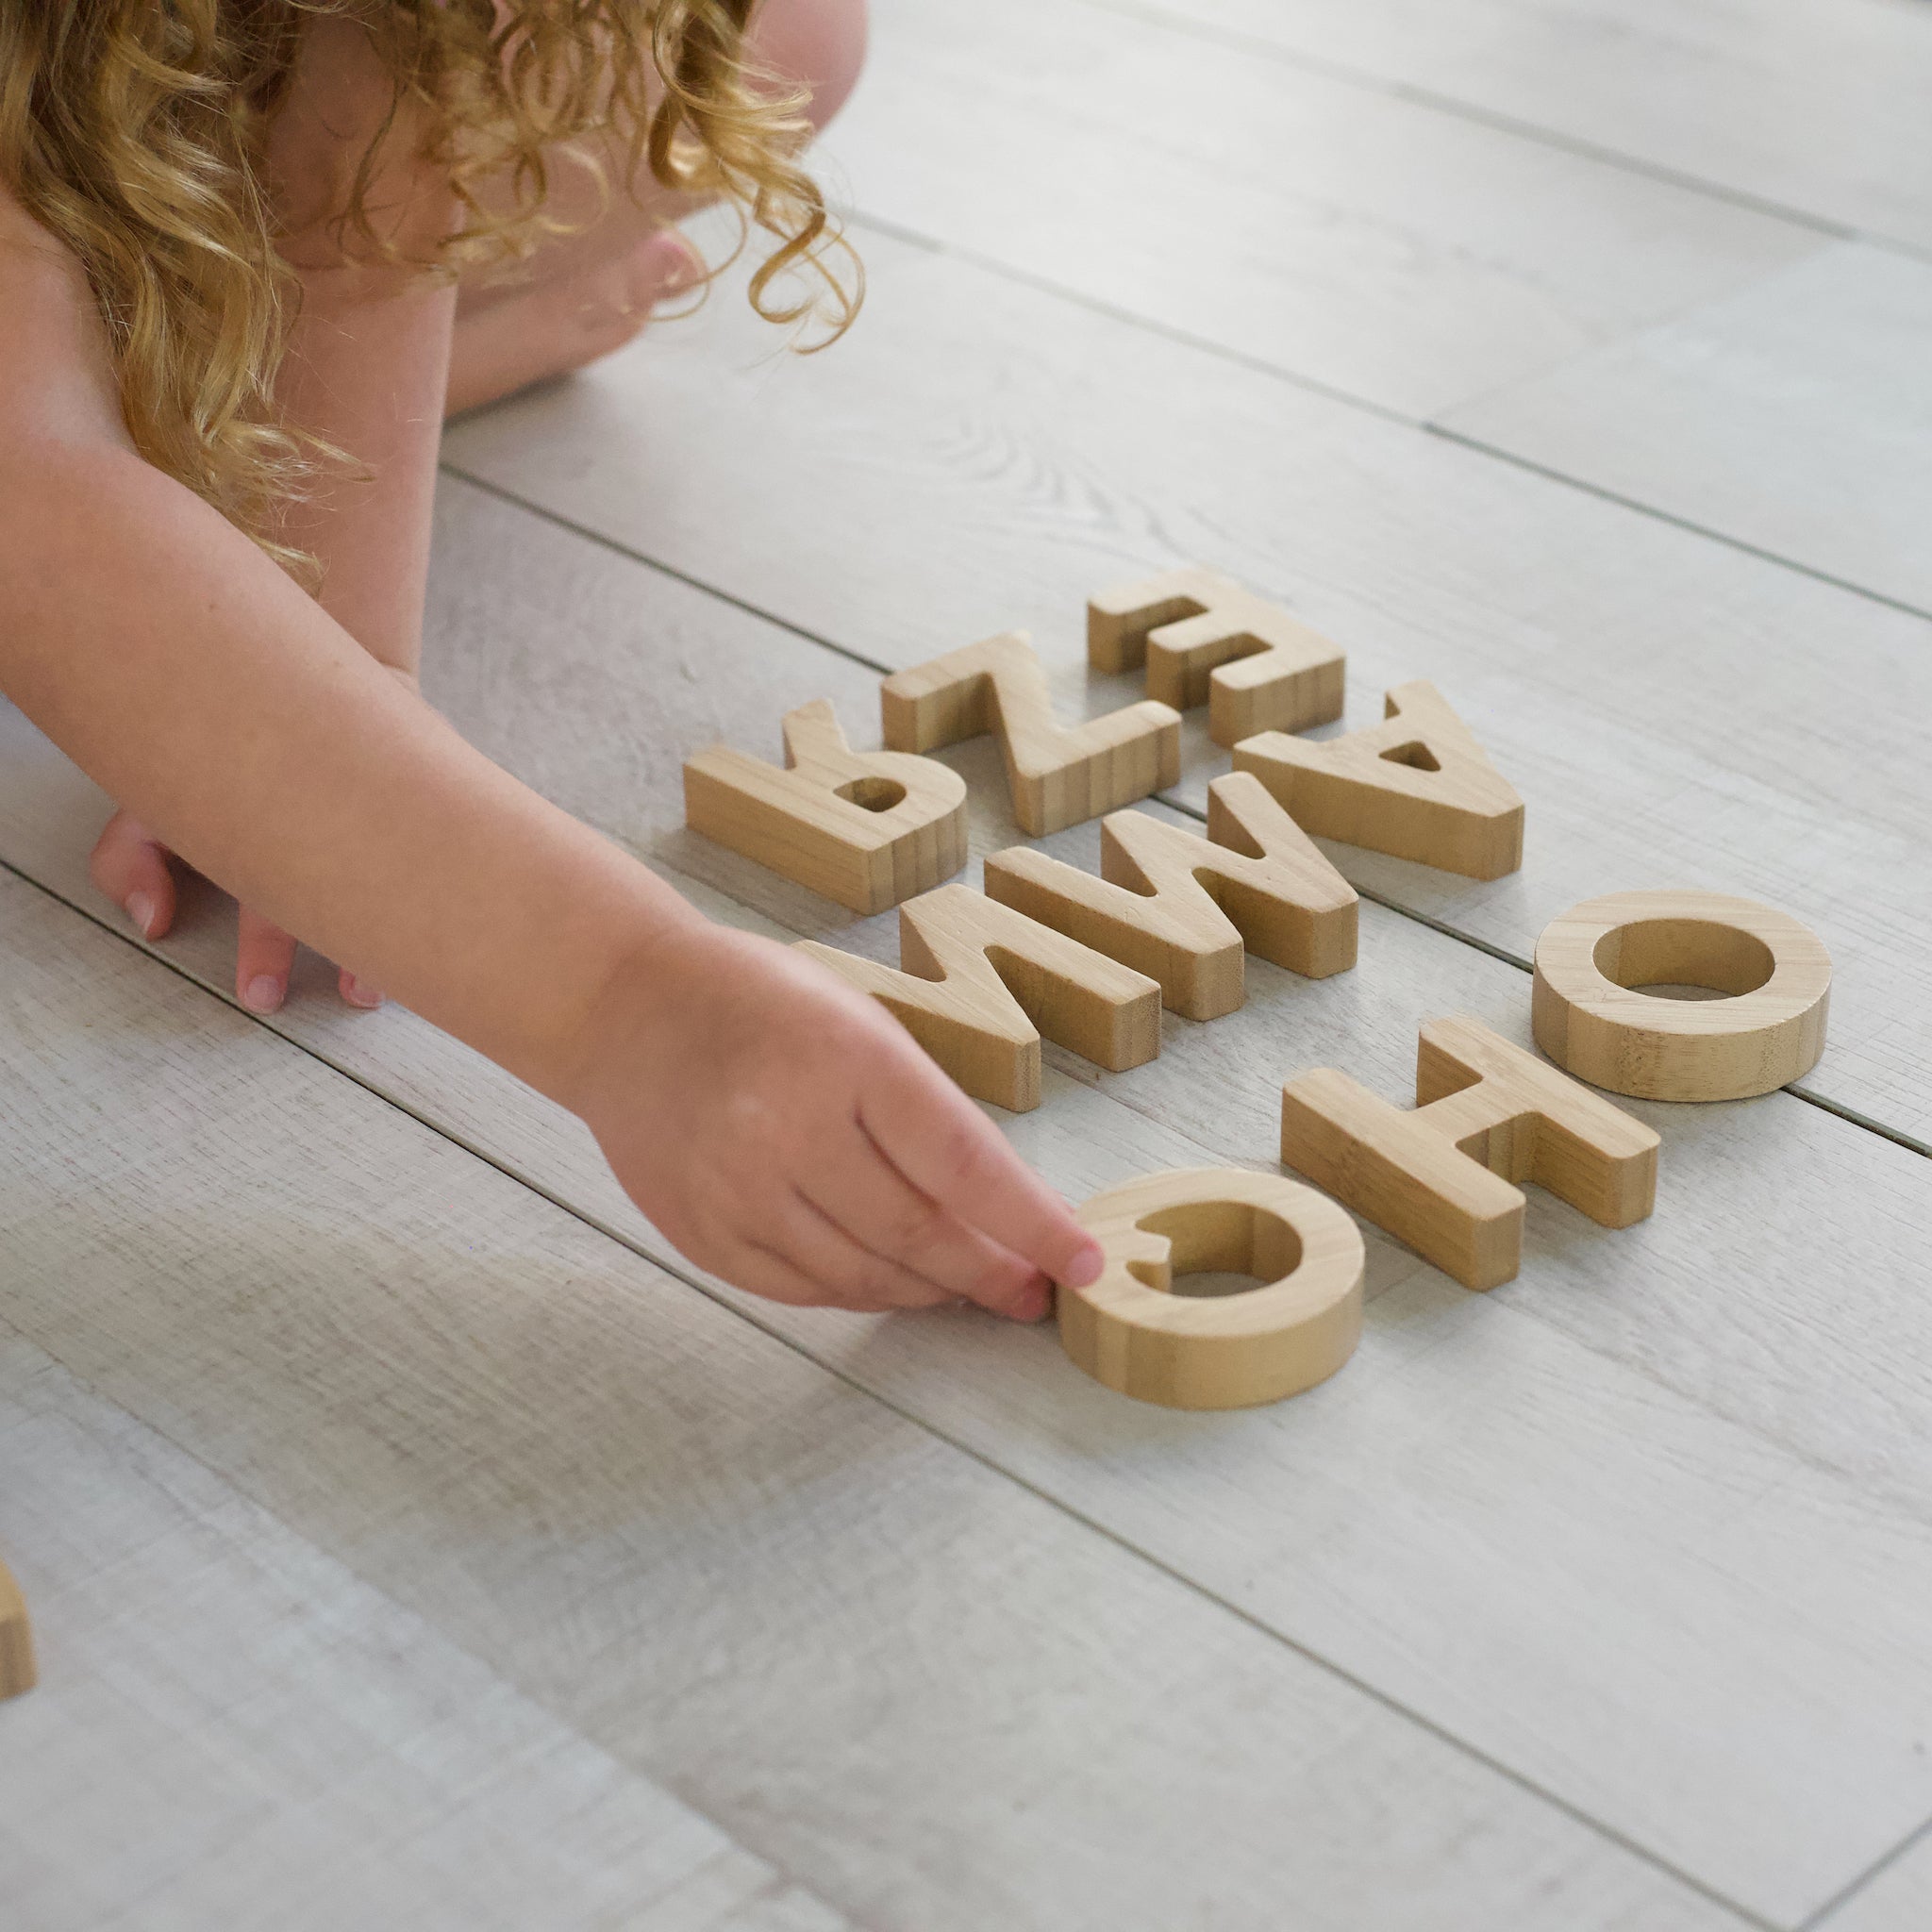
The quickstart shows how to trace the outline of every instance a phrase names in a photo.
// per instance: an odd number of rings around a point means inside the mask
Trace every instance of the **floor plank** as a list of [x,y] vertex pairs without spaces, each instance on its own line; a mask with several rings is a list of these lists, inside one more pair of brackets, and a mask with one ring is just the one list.
[[1818,1921],[1814,1932],[1921,1932],[1932,1920],[1932,1834],[1924,1835],[1905,1854],[1856,1890],[1842,1905]]
[[1932,86],[1932,20],[1919,0],[1098,0],[1108,11],[1167,19],[1484,114],[1835,225],[1932,250],[1932,130],[1923,108]]
[[1923,611],[1932,611],[1932,263],[1848,242],[1666,324],[1449,412],[1442,424],[1454,433],[1693,523]]
[[[347,1925],[436,1928],[602,1928],[695,1896],[715,1873],[738,1872],[748,1892],[782,1893],[787,1881],[660,1787],[627,1770],[405,1609],[306,1543],[159,1434],[92,1393],[0,1319],[0,1541],[31,1596],[42,1672],[39,1689],[0,1711],[0,1890],[13,1932],[60,1932],[115,1924],[207,1932],[265,1922],[298,1932]],[[724,1932],[724,1908],[682,1921],[693,1932]],[[9,1240],[8,1275],[36,1264],[34,1251]],[[18,1123],[3,1130],[11,1169]]]
[[[1643,1861],[531,1194],[12,876],[0,878],[0,1058],[8,1093],[0,1244],[9,1260],[5,1319],[77,1377],[631,1769],[661,1779],[812,1893],[866,1924],[1164,1927],[1195,1921],[1274,1929],[1287,1895],[1309,1928],[1674,1927],[1713,1932],[1737,1921]],[[734,1900],[742,1932],[824,1924],[796,1890]]]
[[[1235,1422],[1141,1412],[1081,1382],[1047,1338],[954,1324],[862,1324],[762,1312],[819,1357],[1236,1602],[1551,1788],[1776,1917],[1814,1906],[1918,1824],[1932,1804],[1917,1754],[1932,1686],[1921,1633],[1872,1574],[1923,1560],[1932,1339],[1908,1285],[1932,1166],[1784,1095],[1731,1108],[1644,1110],[1667,1135],[1664,1210],[1642,1229],[1613,1236],[1539,1200],[1524,1279],[1486,1301],[1468,1297],[1387,1242],[1374,1242],[1370,1341],[1329,1395]],[[677,829],[677,753],[716,731],[772,756],[782,708],[822,694],[857,719],[873,673],[459,487],[445,499],[428,686],[473,738],[581,813],[691,877],[707,908],[750,922],[721,892],[752,900],[774,924],[886,953],[891,920],[859,922]],[[1315,987],[1253,962],[1252,1006],[1206,1028],[1170,1020],[1161,1061],[1107,1080],[1058,1054],[1044,1108],[1010,1126],[1027,1156],[1074,1197],[1151,1168],[1214,1158],[1273,1165],[1275,1081],[1303,1065],[1337,1063],[1400,1098],[1421,1016],[1465,1008],[1521,1037],[1526,987],[1516,970],[1371,906],[1357,971]],[[579,1129],[404,1015],[351,1016],[323,997],[292,1007],[284,1023],[308,1043],[629,1237],[646,1241]],[[77,896],[98,801],[10,741],[5,769],[41,775],[0,799],[0,849]],[[952,755],[974,781],[978,850],[1011,841],[989,746]],[[227,939],[211,917],[171,950],[221,983]],[[1050,842],[1091,865],[1093,827]],[[1818,1280],[1837,1283],[1837,1319],[1820,1332]]]
[[[1374,722],[1386,686],[1421,675],[1438,682],[1530,801],[1524,871],[1488,886],[1360,852],[1336,853],[1357,884],[1522,958],[1548,919],[1594,893],[1666,882],[1745,893],[1789,908],[1822,932],[1839,968],[1829,1051],[1805,1090],[1932,1142],[1932,921],[1924,843],[1932,793],[1918,722],[1932,712],[1932,625],[1458,446],[1333,404],[948,259],[872,240],[873,296],[851,339],[809,361],[782,360],[729,286],[697,324],[670,326],[590,375],[468,419],[448,439],[455,467],[888,667],[906,665],[998,629],[1026,625],[1076,696],[1086,595],[1136,572],[1198,559],[1230,571],[1330,634],[1351,653],[1349,724]],[[1193,720],[1186,798],[1226,764]],[[551,628],[535,599],[523,599],[533,653]],[[466,557],[447,594],[463,623],[483,621],[459,585]]]
[[1816,231],[1399,98],[1074,0],[984,0],[966,9],[936,0],[904,0],[877,11],[866,80],[828,140],[828,166],[865,214],[1278,369],[1417,418],[1572,358],[1816,249]]

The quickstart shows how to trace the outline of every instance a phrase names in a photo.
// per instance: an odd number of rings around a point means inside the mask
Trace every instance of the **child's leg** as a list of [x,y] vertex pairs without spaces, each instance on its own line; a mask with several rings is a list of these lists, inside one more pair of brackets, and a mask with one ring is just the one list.
[[[453,347],[448,413],[478,406],[531,383],[584,366],[624,345],[641,330],[653,307],[693,280],[697,268],[694,252],[671,225],[692,209],[691,200],[648,187],[636,201],[619,190],[594,225],[542,247],[512,280],[484,281],[461,291]],[[808,114],[815,129],[823,129],[849,95],[863,60],[867,0],[764,0],[751,37],[761,62],[811,88]],[[599,196],[587,175],[566,162],[558,168],[551,206],[565,220],[594,216]]]

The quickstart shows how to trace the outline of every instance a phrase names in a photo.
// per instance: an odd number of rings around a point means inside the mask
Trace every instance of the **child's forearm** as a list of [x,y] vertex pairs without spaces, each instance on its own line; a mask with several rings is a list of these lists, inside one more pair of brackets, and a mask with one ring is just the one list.
[[0,686],[70,755],[199,870],[287,928],[553,1095],[569,1100],[580,1069],[585,1025],[617,974],[642,973],[702,923],[678,896],[628,857],[499,771],[410,693],[220,515],[126,451],[44,443],[9,451],[0,498]]

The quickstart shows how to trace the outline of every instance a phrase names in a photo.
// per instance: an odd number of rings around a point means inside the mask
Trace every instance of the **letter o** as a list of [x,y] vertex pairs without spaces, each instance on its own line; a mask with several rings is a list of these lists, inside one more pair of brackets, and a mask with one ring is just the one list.
[[[1819,937],[1792,916],[1750,900],[1700,891],[1633,891],[1589,900],[1552,921],[1537,941],[1532,1023],[1537,1042],[1555,1063],[1577,1077],[1616,1093],[1672,1101],[1729,1100],[1769,1092],[1803,1075],[1817,1062],[1824,1043],[1831,964]],[[1638,990],[1665,983],[1708,988],[1724,997],[1703,1001],[1674,1000]]]
[[[1284,1176],[1212,1168],[1171,1171],[1140,1178],[1091,1197],[1078,1214],[1107,1254],[1107,1267],[1093,1285],[1058,1291],[1058,1334],[1070,1358],[1098,1382],[1137,1399],[1185,1409],[1232,1408],[1275,1401],[1322,1382],[1347,1362],[1360,1336],[1365,1254],[1361,1236],[1351,1216],[1327,1197]],[[1264,1286],[1224,1296],[1185,1297],[1170,1291],[1174,1274],[1222,1269],[1259,1275]]]

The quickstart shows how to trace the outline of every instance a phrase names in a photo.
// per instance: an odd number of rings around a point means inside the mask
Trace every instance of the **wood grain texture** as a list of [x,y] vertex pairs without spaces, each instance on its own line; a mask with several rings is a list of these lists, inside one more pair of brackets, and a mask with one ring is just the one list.
[[[1360,1339],[1366,1251],[1354,1221],[1334,1201],[1280,1176],[1226,1169],[1173,1170],[1140,1177],[1082,1203],[1080,1220],[1102,1246],[1108,1266],[1092,1285],[1056,1292],[1057,1329],[1069,1358],[1103,1386],[1140,1400],[1188,1410],[1238,1408],[1279,1401],[1324,1381],[1345,1364]],[[1177,1277],[1205,1273],[1246,1274],[1252,1286],[1214,1296],[1176,1291]]]
[[[659,1785],[620,1764],[413,1613],[310,1545],[168,1439],[87,1389],[0,1318],[0,1527],[44,1608],[45,1681],[0,1718],[0,1887],[8,1924],[24,1932],[76,1932],[110,1924],[213,1931],[271,1924],[298,1932],[350,1925],[490,1932],[659,1924],[676,1899],[695,1900],[711,1874],[737,1870],[748,1895],[783,1892],[789,1882]],[[8,1289],[41,1254],[8,1221]],[[686,1932],[726,1932],[724,1906],[676,1919]],[[184,1359],[194,1353],[192,1320],[172,1339]],[[10,886],[7,916],[18,925],[22,887]],[[3,1132],[12,1169],[17,1115]]]
[[1116,812],[1102,822],[1098,876],[1025,845],[988,855],[982,868],[987,894],[1156,979],[1168,1008],[1198,1022],[1234,1011],[1244,1000],[1244,955],[1248,951],[1306,976],[1322,977],[1353,967],[1357,952],[1357,897],[1346,882],[1256,778],[1237,772],[1214,782],[1208,840],[1148,812]]
[[[1231,1927],[1274,1928],[1290,1890],[1311,1926],[1720,1929],[1731,1916],[1500,1775],[554,1208],[14,879],[0,877],[0,1059],[8,1091],[0,1240],[11,1258],[8,1319],[68,1370],[239,1491],[285,1527],[389,1602],[631,1770],[668,1778],[756,1855],[860,1924],[940,1927],[1168,1927],[1208,1913]],[[777,1896],[745,1916],[745,1931],[814,1923]],[[234,1656],[211,1616],[199,1648],[227,1683]],[[1017,1337],[1079,1384],[1048,1333]],[[101,1613],[118,1602],[111,1572],[93,1582]],[[961,1319],[975,1352],[999,1324]],[[380,1862],[358,1872],[380,1899]],[[234,1923],[259,1924],[258,1891]]]
[[1915,0],[1100,0],[1124,11],[1241,36],[1248,43],[1507,121],[1515,128],[1596,148],[1728,192],[1925,248],[1932,247],[1932,137],[1923,107],[1932,89],[1932,24]]
[[[1663,1196],[1696,1204],[1611,1235],[1557,1201],[1531,1199],[1523,1277],[1477,1304],[1391,1243],[1370,1235],[1367,1331],[1347,1375],[1286,1406],[1322,1416],[1281,1436],[1232,1417],[1182,1423],[1087,1386],[1048,1337],[958,1325],[782,1317],[796,1343],[1356,1673],[1711,1881],[1795,1918],[1899,1840],[1932,1807],[1917,1749],[1926,1655],[1914,1582],[1932,1477],[1931,1323],[1912,1283],[1924,1241],[1925,1162],[1785,1096],[1694,1110],[1632,1106],[1664,1133]],[[810,934],[890,961],[894,921],[860,920],[676,826],[680,741],[754,741],[780,709],[816,695],[857,706],[874,675],[458,486],[443,506],[428,685],[472,738],[611,833],[679,868],[706,910],[763,929]],[[1003,1124],[1016,1146],[1073,1200],[1163,1166],[1275,1166],[1279,1079],[1298,1067],[1330,1062],[1407,1105],[1419,1022],[1456,1009],[1526,1045],[1529,975],[1366,904],[1358,969],[1314,982],[1251,961],[1246,1006],[1206,1027],[1169,1018],[1161,1059],[1104,1081],[1049,1049],[1040,1110]],[[348,1014],[312,964],[280,1024],[356,1074],[626,1234],[648,1241],[577,1124],[402,1013]],[[84,859],[102,808],[97,793],[15,729],[0,756],[4,851],[85,900]],[[977,853],[1016,839],[991,744],[943,754],[972,779]],[[204,905],[169,956],[225,987],[230,964],[220,917]],[[1086,824],[1043,842],[1054,857],[1097,871],[1101,828]],[[1818,1324],[1818,1279],[1836,1282],[1833,1324]]]
[[[1092,591],[1131,573],[1208,559],[1345,645],[1352,662],[1351,725],[1379,723],[1380,691],[1417,676],[1441,687],[1535,814],[1521,873],[1484,886],[1354,849],[1333,854],[1354,883],[1525,960],[1543,924],[1582,896],[1662,883],[1743,894],[1786,907],[1820,933],[1840,970],[1832,1046],[1806,1088],[1932,1143],[1932,898],[1923,889],[1932,784],[1918,721],[1932,713],[1932,625],[1465,449],[1361,414],[974,269],[869,236],[866,322],[832,354],[779,367],[728,284],[696,325],[665,330],[587,376],[469,419],[448,441],[453,460],[544,507],[891,667],[1008,625],[1030,628],[1063,705],[1112,708],[1134,694],[1130,679],[1087,681],[1077,614]],[[549,636],[548,612],[446,525],[443,622],[505,635],[470,579],[528,609],[545,646],[508,641],[466,680],[528,678],[561,701],[591,680],[582,645]],[[557,754],[575,749],[590,773],[608,776],[617,739],[560,721],[543,756],[568,791],[589,789]],[[1205,810],[1205,782],[1224,766],[1189,717],[1182,796]],[[697,675],[683,619],[670,616],[661,646]],[[630,612],[576,589],[621,635],[637,635]],[[666,681],[664,701],[696,707],[703,695]],[[854,530],[891,528],[888,548],[855,543]]]
[[965,864],[965,787],[957,774],[930,760],[891,752],[853,753],[830,704],[820,701],[789,713],[782,721],[786,763],[781,769],[721,744],[697,753],[684,766],[686,822],[691,829],[863,914],[873,914],[938,886]]
[[1932,563],[1924,536],[1932,508],[1932,382],[1926,378],[1925,343],[1932,327],[1932,262],[1848,242],[1629,338],[1448,412],[1442,423],[1456,433],[1920,609],[1932,612]]
[[1487,882],[1522,867],[1524,803],[1439,690],[1425,680],[1416,680],[1386,691],[1382,725],[1319,743],[1279,732],[1264,732],[1234,747],[1235,771],[1254,774],[1308,833]]
[[1088,601],[1088,655],[1091,668],[1110,674],[1146,665],[1148,695],[1181,711],[1208,705],[1210,738],[1225,748],[1261,731],[1301,731],[1341,717],[1344,702],[1346,656],[1338,646],[1233,581],[1208,570],[1182,568],[1108,588]]
[[25,1601],[10,1572],[0,1562],[0,1700],[24,1693],[34,1686],[37,1676],[31,1627]]
[[1016,817],[1030,836],[1046,835],[1133,802],[1179,781],[1179,717],[1173,708],[1150,699],[1068,728],[1054,718],[1050,683],[1024,634],[1008,632],[970,644],[885,678],[879,690],[885,744],[900,753],[923,753],[989,734],[999,743]]
[[[1784,1088],[1811,1071],[1824,1046],[1832,962],[1809,928],[1776,908],[1721,894],[1651,891],[1611,895],[1585,903],[1557,917],[1539,938],[1534,959],[1533,1024],[1538,1044],[1558,1066],[1610,1091],[1681,1102],[1740,1099]],[[1717,998],[1659,998],[1646,989],[1672,985],[1709,990]]]
[[1609,1227],[1624,1227],[1651,1214],[1655,1203],[1658,1135],[1539,1058],[1464,1017],[1426,1022],[1419,1033],[1415,1109],[1396,1110],[1339,1069],[1297,1073],[1282,1090],[1281,1160],[1428,1258],[1467,1289],[1491,1290],[1519,1274],[1526,1200],[1517,1182],[1535,1182]]
[[1101,21],[1079,0],[987,0],[964,9],[935,0],[903,0],[875,22],[869,75],[828,142],[858,208],[896,226],[1298,376],[1420,418],[1617,338],[1819,246],[1815,231],[1416,105],[1126,15]]
[[1041,1035],[1111,1072],[1141,1065],[1159,1052],[1160,988],[1157,981],[977,891],[954,884],[899,908],[899,965],[897,969],[815,941],[799,941],[801,950],[884,1005],[968,1094],[1014,1112],[1040,1105]]

